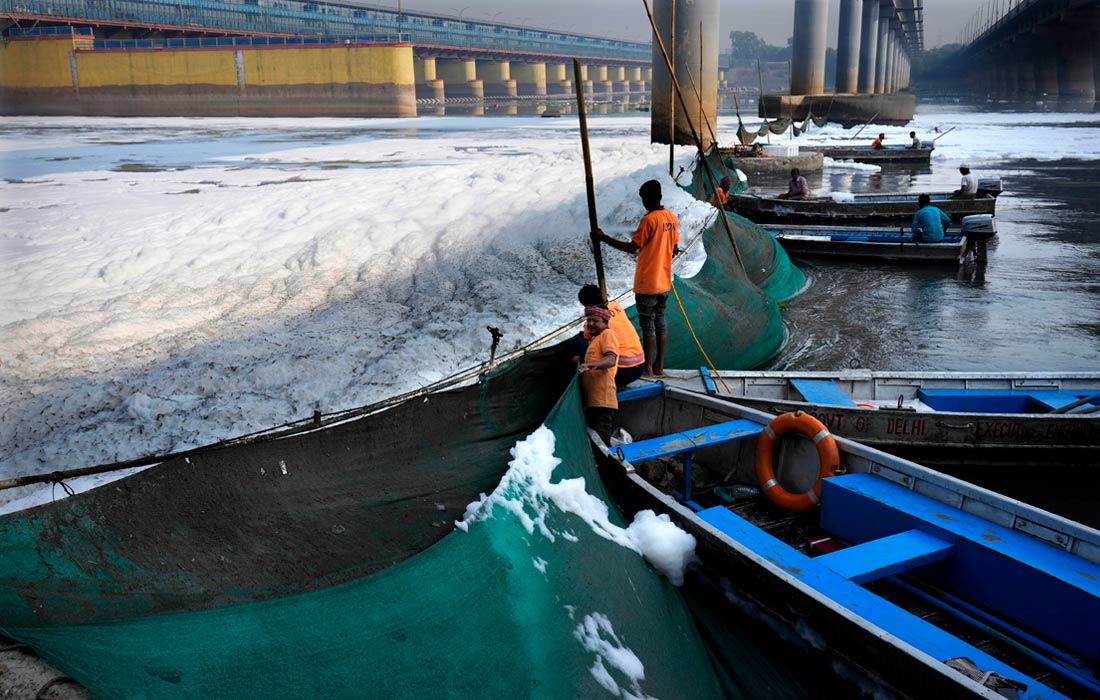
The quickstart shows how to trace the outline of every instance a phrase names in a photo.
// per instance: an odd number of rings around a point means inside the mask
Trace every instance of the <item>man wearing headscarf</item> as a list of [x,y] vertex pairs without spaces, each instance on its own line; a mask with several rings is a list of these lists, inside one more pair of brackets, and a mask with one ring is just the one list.
[[608,324],[611,318],[611,312],[603,306],[590,306],[585,308],[585,331],[591,338],[583,361],[579,366],[581,389],[586,423],[601,436],[605,443],[609,445],[615,413],[618,407],[615,379],[619,352],[619,343],[614,333],[609,330]]

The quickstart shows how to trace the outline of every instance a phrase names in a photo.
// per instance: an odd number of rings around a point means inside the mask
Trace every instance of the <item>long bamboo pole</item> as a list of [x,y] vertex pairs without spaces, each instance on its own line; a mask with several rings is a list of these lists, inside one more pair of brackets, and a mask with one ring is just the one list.
[[[675,94],[685,115],[687,114],[687,107],[683,92],[675,76],[672,63],[665,47],[649,5],[648,0],[642,0],[652,29],[655,41],[660,49],[670,73]],[[686,122],[691,132],[693,140],[697,148],[699,160],[706,173],[705,186],[709,188],[709,196],[714,198],[717,181],[708,161],[699,136],[695,129],[692,121],[689,118]],[[745,271],[745,266],[728,220],[723,209],[720,217],[738,262]]]
[[[594,233],[598,227],[598,222],[594,190],[594,183],[587,129],[586,109],[584,99],[580,63],[575,57],[573,62],[581,140],[585,172],[585,180],[588,212],[589,216],[590,233]],[[602,257],[601,245],[599,241],[593,241],[593,254],[596,267],[598,283],[605,302],[607,298],[606,282]]]
[[863,124],[857,132],[851,137],[847,140],[853,140],[858,137],[861,132],[878,116],[879,112],[876,112],[867,122]]
[[[759,111],[766,127],[768,119],[764,102],[764,91],[762,79],[762,70],[759,55],[757,59],[758,69],[759,101]],[[768,144],[770,144],[770,128],[765,133]]]
[[[674,177],[675,143],[675,110],[676,102],[674,89],[669,96],[670,101],[669,116],[670,121],[669,126],[669,173],[670,177]],[[676,0],[671,0],[670,42],[672,61],[669,68],[670,72],[670,85],[674,84],[676,79],[674,70],[675,54]]]

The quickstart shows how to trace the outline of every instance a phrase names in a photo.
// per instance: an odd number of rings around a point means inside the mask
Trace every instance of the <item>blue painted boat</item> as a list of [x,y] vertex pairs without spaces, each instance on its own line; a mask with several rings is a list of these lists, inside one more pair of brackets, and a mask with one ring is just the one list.
[[925,141],[920,148],[914,148],[904,145],[887,145],[877,149],[873,149],[868,145],[849,145],[845,144],[818,146],[802,146],[798,151],[803,152],[820,153],[824,156],[838,160],[847,160],[864,163],[880,165],[893,165],[897,164],[912,165],[928,165],[935,145],[930,141]]
[[966,239],[962,236],[947,235],[940,241],[932,243],[914,241],[912,236],[902,227],[808,226],[770,224],[765,227],[789,255],[799,257],[816,257],[923,264],[957,265],[964,251]]
[[[621,393],[618,422],[634,440],[608,448],[597,440],[602,475],[629,511],[650,509],[666,515],[697,538],[697,552],[704,566],[697,575],[716,577],[731,604],[767,612],[765,617],[900,698],[1022,698],[1028,700],[1098,697],[1100,689],[1100,532],[832,434],[805,414],[781,419],[734,403],[656,383]],[[798,504],[795,512],[776,503]]]
[[822,421],[832,432],[877,448],[934,466],[1031,464],[1091,466],[1100,463],[1100,373],[1023,373],[896,372],[855,369],[832,372],[786,371],[713,371],[703,368],[699,370],[666,370],[666,382],[685,389],[702,392],[776,415],[793,411],[805,411]]

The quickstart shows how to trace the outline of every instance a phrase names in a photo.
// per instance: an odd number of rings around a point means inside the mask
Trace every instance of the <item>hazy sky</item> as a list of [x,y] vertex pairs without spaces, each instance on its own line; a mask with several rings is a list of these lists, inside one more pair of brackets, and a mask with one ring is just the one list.
[[[649,26],[641,0],[401,0],[403,8],[487,20],[539,26],[566,31],[580,32],[640,41],[649,40]],[[783,45],[792,33],[794,0],[720,0],[722,48],[731,30],[753,31],[770,44]],[[925,4],[925,43],[928,48],[955,41],[961,27],[974,12],[981,0],[928,0]],[[835,46],[839,0],[829,0],[830,16],[829,45]],[[397,6],[398,0],[373,0],[372,4]]]

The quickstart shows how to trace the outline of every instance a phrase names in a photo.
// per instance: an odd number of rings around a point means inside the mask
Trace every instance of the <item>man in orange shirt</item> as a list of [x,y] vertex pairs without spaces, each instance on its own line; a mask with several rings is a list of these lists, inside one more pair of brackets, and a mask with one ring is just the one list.
[[710,204],[715,207],[720,209],[724,209],[728,199],[730,189],[732,185],[732,179],[728,176],[724,176],[721,180],[710,200]]
[[[633,325],[628,318],[623,307],[617,301],[608,301],[605,305],[602,290],[596,285],[589,284],[583,286],[578,293],[578,300],[584,307],[605,306],[611,313],[609,328],[615,335],[620,348],[615,378],[616,388],[623,388],[641,376],[645,369],[645,359],[641,341]],[[577,356],[575,361],[579,361],[591,339],[586,328],[583,334],[574,338],[574,351]]]
[[663,377],[663,365],[667,339],[667,327],[665,312],[668,295],[672,282],[672,260],[678,248],[679,236],[678,217],[661,206],[661,186],[657,180],[648,180],[640,187],[639,194],[646,211],[630,241],[621,241],[607,235],[598,228],[590,234],[594,243],[606,243],[612,247],[630,254],[638,253],[634,281],[634,290],[640,325],[642,329],[646,374]]
[[615,380],[619,351],[619,345],[614,333],[609,330],[608,323],[611,318],[611,311],[601,306],[590,306],[585,308],[585,330],[591,337],[583,362],[578,366],[586,423],[599,434],[605,444],[610,445],[610,437],[613,431],[614,416],[618,407]]
[[873,141],[871,145],[871,149],[881,149],[885,147],[883,142],[885,138],[885,133],[879,133],[878,137]]

